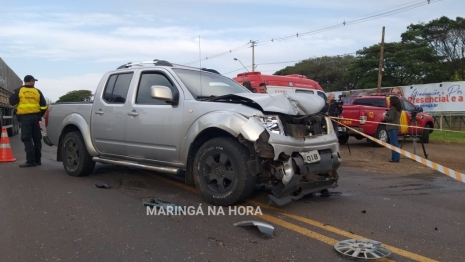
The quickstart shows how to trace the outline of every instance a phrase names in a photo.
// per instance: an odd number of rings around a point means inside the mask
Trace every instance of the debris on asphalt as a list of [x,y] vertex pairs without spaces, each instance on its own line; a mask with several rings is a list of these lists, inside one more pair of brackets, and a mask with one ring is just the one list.
[[366,210],[363,210],[362,213],[367,213]]
[[340,254],[351,257],[360,259],[371,260],[385,258],[391,255],[391,251],[381,246],[381,243],[377,241],[366,239],[351,239],[345,240],[339,242],[334,245],[334,247]]
[[436,232],[438,230],[436,226],[435,228]]
[[172,207],[173,211],[176,208],[182,208],[182,206],[177,204],[160,199],[156,198],[152,198],[147,202],[143,202],[144,207],[145,206],[149,206],[159,208],[163,207],[164,208],[168,207]]
[[104,188],[108,189],[111,188],[111,184],[107,183],[102,185],[95,184],[96,187],[99,188]]
[[221,247],[225,247],[225,246],[222,240],[218,240],[212,237],[208,237],[209,240],[211,240],[215,241],[216,244]]
[[272,225],[265,223],[257,221],[240,221],[242,222],[235,223],[234,226],[242,226],[240,227],[249,226],[256,226],[259,230],[262,233],[269,238],[272,238],[273,236],[274,228]]

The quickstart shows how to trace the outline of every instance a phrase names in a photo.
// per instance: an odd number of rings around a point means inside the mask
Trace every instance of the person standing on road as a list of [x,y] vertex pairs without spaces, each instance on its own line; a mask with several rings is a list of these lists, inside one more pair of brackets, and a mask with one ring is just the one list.
[[42,146],[41,139],[42,137],[39,123],[47,108],[46,101],[41,91],[34,86],[37,79],[30,75],[26,75],[24,78],[24,85],[17,89],[15,91],[9,98],[9,103],[16,108],[21,125],[21,139],[25,146],[26,158],[26,162],[20,165],[20,167],[33,167],[37,165],[41,165],[41,152]]
[[[395,96],[390,96],[390,109],[384,113],[384,120],[389,123],[394,125],[387,125],[386,128],[390,142],[391,146],[399,147],[398,138],[398,134],[400,122],[400,118],[402,109],[401,104],[399,97]],[[389,162],[400,162],[400,155],[397,151],[392,151],[392,156]]]
[[[343,112],[342,105],[338,105],[336,102],[335,98],[335,94],[331,93],[330,93],[327,99],[326,103],[321,112],[326,115],[332,117],[339,117],[342,113]],[[333,118],[332,122],[334,131],[335,132],[337,137],[339,137],[339,133],[337,120]]]
[[266,94],[267,92],[267,88],[265,83],[261,83],[259,86],[259,92],[263,94]]

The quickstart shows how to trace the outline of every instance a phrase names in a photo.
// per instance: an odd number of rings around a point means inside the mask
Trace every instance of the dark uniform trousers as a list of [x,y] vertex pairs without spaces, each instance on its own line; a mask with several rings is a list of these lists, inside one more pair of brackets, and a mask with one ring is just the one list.
[[21,139],[25,146],[26,158],[26,162],[31,164],[41,162],[41,153],[42,145],[41,141],[42,137],[41,130],[39,123],[41,120],[41,113],[35,113],[33,114],[28,114],[20,115],[21,131]]

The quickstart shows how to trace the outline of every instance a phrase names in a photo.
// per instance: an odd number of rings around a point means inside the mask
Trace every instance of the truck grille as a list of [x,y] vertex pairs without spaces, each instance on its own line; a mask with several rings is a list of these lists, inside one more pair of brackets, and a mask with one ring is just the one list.
[[289,136],[299,138],[310,136],[325,134],[327,133],[326,121],[324,117],[325,116],[315,115],[297,117],[287,116],[282,115],[284,116],[280,116],[284,129],[286,135]]
[[285,127],[285,131],[288,136],[295,137],[304,137],[308,135],[309,133],[307,126],[300,124],[286,124]]

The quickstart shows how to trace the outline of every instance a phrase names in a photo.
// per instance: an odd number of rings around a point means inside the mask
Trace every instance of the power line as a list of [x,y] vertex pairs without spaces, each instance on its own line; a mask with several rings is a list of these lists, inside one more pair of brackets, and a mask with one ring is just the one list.
[[245,44],[235,48],[231,49],[228,51],[214,55],[213,55],[209,57],[208,56],[204,59],[202,59],[187,63],[184,64],[187,65],[188,65],[196,63],[201,61],[210,59],[221,56],[235,52],[243,50],[249,48],[249,46],[247,46],[251,43],[247,43]]
[[[301,33],[298,33],[282,37],[274,38],[270,40],[266,41],[256,41],[254,46],[259,46],[273,43],[276,41],[283,41],[295,38],[324,32],[336,29],[347,25],[351,25],[369,21],[381,18],[403,12],[426,5],[442,1],[443,0],[418,0],[395,6],[385,10],[391,10],[389,11],[380,11],[371,13],[364,17],[359,18],[352,20],[342,22],[317,29]],[[205,60],[211,59],[229,54],[235,52],[241,51],[250,48],[250,41],[248,43],[225,52],[210,56],[208,56],[204,59],[200,59]],[[200,60],[198,60],[185,64],[187,65],[199,62]]]
[[335,24],[317,29],[301,33],[297,33],[295,34],[277,38],[273,38],[267,41],[259,41],[259,45],[263,45],[269,43],[273,43],[276,41],[283,41],[294,38],[320,33],[328,31],[348,25],[356,24],[373,20],[388,16],[402,12],[403,12],[426,5],[430,3],[435,3],[443,0],[438,0],[428,1],[422,0],[420,1],[416,1],[401,5],[405,7],[403,7],[394,9],[390,11],[379,13],[365,17],[347,21],[345,21],[342,23]]

